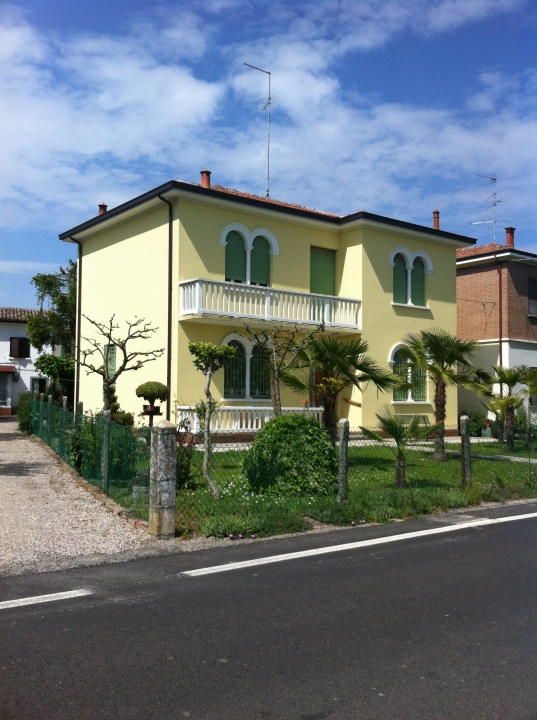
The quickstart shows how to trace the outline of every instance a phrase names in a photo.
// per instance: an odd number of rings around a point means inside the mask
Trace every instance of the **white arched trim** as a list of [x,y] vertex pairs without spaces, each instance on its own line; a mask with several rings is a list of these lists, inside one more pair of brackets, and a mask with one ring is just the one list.
[[231,333],[224,338],[220,345],[229,344],[229,342],[234,340],[242,344],[244,348],[247,355],[247,359],[249,359],[252,353],[253,349],[254,341],[251,339],[239,333]]
[[415,258],[419,257],[423,260],[425,268],[425,273],[429,274],[433,272],[433,265],[430,256],[425,251],[419,250],[413,253],[403,246],[399,246],[394,249],[390,255],[389,266],[394,267],[394,259],[397,254],[401,254],[405,259],[407,270],[411,270],[413,266]]
[[258,228],[251,232],[243,225],[238,223],[230,223],[222,231],[220,236],[219,245],[224,246],[227,244],[227,235],[232,231],[236,231],[244,238],[246,251],[250,251],[253,245],[254,239],[259,236],[264,237],[269,243],[271,255],[280,255],[279,244],[274,234],[270,231],[264,228]]
[[388,361],[389,365],[392,369],[395,361],[394,358],[397,351],[404,347],[405,347],[404,343],[399,343],[395,345],[394,345],[390,351]]

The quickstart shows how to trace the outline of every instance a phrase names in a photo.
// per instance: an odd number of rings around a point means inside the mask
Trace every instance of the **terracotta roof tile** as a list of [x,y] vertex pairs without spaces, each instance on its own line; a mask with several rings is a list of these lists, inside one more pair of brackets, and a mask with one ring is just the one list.
[[30,317],[34,317],[39,311],[35,309],[30,309],[6,307],[0,307],[0,321],[15,322],[26,322]]
[[491,243],[489,244],[456,249],[456,255],[457,259],[482,255],[491,254],[512,249],[507,246],[496,243]]

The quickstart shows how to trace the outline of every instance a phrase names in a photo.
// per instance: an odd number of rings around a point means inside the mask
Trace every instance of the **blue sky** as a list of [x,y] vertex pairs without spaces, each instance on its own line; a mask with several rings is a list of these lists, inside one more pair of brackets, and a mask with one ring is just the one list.
[[210,0],[159,4],[141,1],[29,0],[15,4],[0,4],[0,305],[35,306],[35,298],[29,281],[34,272],[51,270],[75,255],[56,235],[96,214],[99,201],[112,207],[173,177],[198,182],[200,169],[210,167],[213,182],[264,195],[266,142],[266,77],[244,67],[245,61],[272,71],[273,119],[271,165],[271,197],[346,214],[360,209],[429,225],[433,208],[440,208],[442,228],[475,237],[482,243],[492,240],[491,225],[471,226],[472,221],[493,218],[486,201],[492,191],[490,183],[476,175],[498,175],[498,237],[503,241],[505,225],[516,226],[516,246],[537,252],[536,93],[537,5],[526,0],[324,0],[290,2],[243,0]]

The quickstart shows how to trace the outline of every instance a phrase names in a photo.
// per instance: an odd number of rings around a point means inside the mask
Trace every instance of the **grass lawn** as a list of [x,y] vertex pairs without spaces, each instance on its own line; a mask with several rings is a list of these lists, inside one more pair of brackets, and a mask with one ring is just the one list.
[[[388,522],[396,518],[404,518],[474,505],[484,501],[505,501],[511,499],[537,497],[537,467],[533,468],[533,476],[530,480],[528,464],[505,461],[473,459],[473,486],[464,493],[461,489],[460,458],[450,458],[444,463],[435,463],[430,452],[416,449],[408,452],[407,489],[395,488],[394,456],[390,448],[379,446],[349,447],[349,501],[341,505],[336,502],[335,496],[285,497],[252,493],[241,472],[241,465],[245,451],[235,450],[213,453],[212,475],[222,491],[222,499],[215,502],[201,475],[202,452],[193,453],[192,478],[188,487],[179,489],[177,496],[177,533],[184,536],[197,535],[225,537],[229,534],[260,537],[305,530],[311,528],[311,519],[337,525],[347,525],[353,522]],[[109,492],[114,499],[139,517],[148,518],[148,497],[133,499],[129,490],[114,488]],[[492,444],[483,444],[489,452]]]

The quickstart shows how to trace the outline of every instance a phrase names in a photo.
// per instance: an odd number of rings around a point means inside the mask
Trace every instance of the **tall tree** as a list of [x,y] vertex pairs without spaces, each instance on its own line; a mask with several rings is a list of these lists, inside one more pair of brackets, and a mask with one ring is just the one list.
[[49,274],[36,274],[31,281],[36,290],[37,298],[40,308],[38,313],[27,321],[27,334],[31,344],[41,352],[45,345],[61,345],[67,354],[74,358],[75,354],[76,334],[76,299],[77,277],[77,263],[70,260],[66,268],[60,267],[58,272]]
[[299,352],[306,348],[311,339],[324,331],[324,325],[322,323],[313,330],[306,332],[296,324],[290,327],[281,326],[271,329],[255,330],[245,324],[245,329],[256,345],[266,353],[268,358],[268,367],[270,374],[272,401],[275,416],[282,416],[281,391],[282,377],[295,365]]
[[489,411],[493,412],[500,422],[499,442],[503,440],[501,436],[502,424],[505,429],[507,451],[514,452],[514,441],[515,411],[523,405],[524,396],[534,395],[537,388],[537,369],[520,365],[509,369],[502,366],[493,365],[493,373],[487,374],[481,374],[480,378],[471,385],[479,394],[487,399],[485,406]]
[[139,369],[148,362],[155,360],[163,355],[164,349],[144,351],[129,349],[139,341],[151,339],[158,328],[152,328],[150,322],[146,322],[144,318],[136,318],[133,322],[125,321],[127,328],[123,337],[118,337],[116,332],[120,327],[115,321],[115,315],[112,316],[107,324],[101,323],[84,315],[83,317],[97,330],[97,337],[81,337],[90,347],[81,349],[81,355],[80,366],[86,368],[89,374],[96,374],[101,376],[103,385],[103,410],[110,410],[113,389],[119,376],[125,372]]
[[190,352],[194,357],[193,364],[205,377],[205,420],[203,437],[204,441],[203,475],[214,497],[219,500],[221,496],[220,490],[212,478],[209,471],[209,462],[211,451],[211,416],[213,404],[211,389],[211,382],[213,374],[223,367],[227,361],[233,359],[236,351],[234,347],[227,345],[217,346],[211,343],[199,343],[191,342],[188,347]]
[[327,336],[311,339],[304,348],[300,349],[296,361],[296,369],[303,372],[296,373],[288,371],[282,376],[283,383],[299,394],[317,396],[324,407],[323,421],[334,444],[337,438],[338,404],[339,395],[343,390],[353,387],[361,388],[363,384],[371,382],[382,391],[390,390],[398,383],[392,374],[378,366],[374,359],[367,354],[368,344],[363,340],[345,341],[339,338]]
[[445,447],[446,389],[448,385],[454,386],[466,384],[471,380],[466,371],[474,370],[471,360],[477,344],[475,341],[463,341],[444,329],[434,328],[416,333],[409,333],[402,340],[404,346],[399,351],[402,357],[406,358],[410,367],[425,371],[432,382],[434,389],[434,404],[435,422],[438,426],[435,433],[434,459],[438,461],[446,460]]

